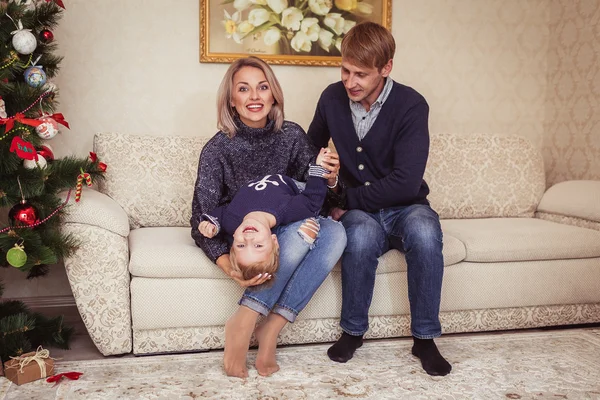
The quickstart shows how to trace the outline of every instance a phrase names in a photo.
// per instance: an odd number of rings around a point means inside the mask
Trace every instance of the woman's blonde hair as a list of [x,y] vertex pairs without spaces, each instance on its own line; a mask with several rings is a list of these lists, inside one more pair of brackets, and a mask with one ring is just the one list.
[[276,132],[282,128],[284,120],[284,103],[283,92],[277,79],[270,66],[260,58],[252,56],[251,57],[243,58],[237,60],[230,65],[220,85],[217,96],[217,127],[231,138],[235,135],[239,127],[235,125],[234,118],[236,112],[235,108],[231,106],[233,83],[234,75],[245,67],[253,67],[261,70],[264,74],[271,90],[275,101],[268,116],[269,120],[274,120],[274,128]]
[[396,47],[394,38],[390,31],[381,25],[373,22],[363,22],[354,26],[342,39],[341,50],[342,58],[356,64],[361,67],[365,67],[370,68],[375,67],[380,71],[394,56]]

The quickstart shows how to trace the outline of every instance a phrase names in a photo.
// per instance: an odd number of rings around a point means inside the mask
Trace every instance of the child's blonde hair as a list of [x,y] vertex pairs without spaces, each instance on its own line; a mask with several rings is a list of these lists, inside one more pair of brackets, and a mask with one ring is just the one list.
[[255,277],[259,274],[264,274],[264,273],[272,275],[271,280],[265,282],[263,285],[271,284],[279,267],[279,255],[280,251],[278,243],[274,243],[272,252],[266,260],[261,262],[257,262],[246,266],[239,264],[235,254],[234,248],[231,249],[230,254],[230,261],[233,268],[241,273],[245,281]]

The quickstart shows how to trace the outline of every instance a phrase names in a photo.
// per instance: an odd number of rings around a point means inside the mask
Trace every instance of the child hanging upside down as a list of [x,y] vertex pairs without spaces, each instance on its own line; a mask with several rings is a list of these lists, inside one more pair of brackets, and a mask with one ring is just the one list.
[[[276,235],[271,233],[271,229],[277,226],[317,216],[323,204],[327,190],[326,180],[323,176],[330,172],[322,167],[323,161],[331,150],[322,148],[316,160],[316,165],[309,165],[309,177],[302,192],[296,181],[289,177],[281,174],[267,175],[261,179],[249,182],[238,190],[230,204],[215,209],[202,215],[202,221],[199,226],[200,233],[208,238],[225,233],[233,236],[233,242],[230,251],[230,260],[233,268],[241,272],[246,281],[260,274],[274,275],[279,265],[279,247]],[[299,230],[299,234],[309,243],[313,243],[318,232],[318,226],[316,220],[306,224],[306,230]]]

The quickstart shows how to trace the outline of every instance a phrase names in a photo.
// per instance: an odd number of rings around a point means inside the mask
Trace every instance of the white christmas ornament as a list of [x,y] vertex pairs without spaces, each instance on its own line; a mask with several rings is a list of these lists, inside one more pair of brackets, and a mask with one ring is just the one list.
[[58,124],[55,120],[48,116],[38,119],[43,122],[36,128],[36,132],[40,138],[48,140],[54,138],[59,131]]
[[23,29],[22,21],[18,20],[18,29],[10,33],[13,34],[12,43],[15,50],[21,54],[26,55],[33,53],[37,46],[37,41],[36,37],[32,34],[30,29]]
[[25,168],[30,169],[38,168],[42,169],[46,168],[47,164],[47,163],[46,159],[42,156],[38,154],[38,160],[25,160],[23,161],[23,165]]
[[5,104],[4,100],[0,97],[0,118],[7,118],[6,110],[5,108]]

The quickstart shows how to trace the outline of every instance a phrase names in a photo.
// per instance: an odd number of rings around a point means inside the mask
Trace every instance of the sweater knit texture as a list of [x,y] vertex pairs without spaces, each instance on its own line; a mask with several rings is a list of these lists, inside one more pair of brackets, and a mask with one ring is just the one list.
[[220,130],[208,142],[201,151],[192,205],[191,234],[196,243],[213,262],[220,256],[229,252],[229,243],[222,234],[209,239],[200,234],[198,228],[202,215],[218,207],[228,205],[241,187],[251,181],[263,178],[266,174],[279,174],[288,176],[299,181],[306,181],[310,162],[315,160],[316,152],[311,146],[304,130],[296,123],[285,121],[281,130],[275,132],[274,121],[269,121],[264,128],[249,128],[236,117],[235,122],[238,130],[232,138]]
[[342,205],[348,209],[359,209],[370,212],[386,208],[416,204],[428,204],[427,197],[429,189],[423,178],[429,153],[428,106],[424,98],[412,88],[394,82],[392,89],[373,125],[362,140],[358,138],[354,126],[347,93],[342,82],[338,82],[325,89],[320,98],[308,134],[312,144],[318,147],[326,146],[331,137],[340,158],[340,179],[343,188]]

